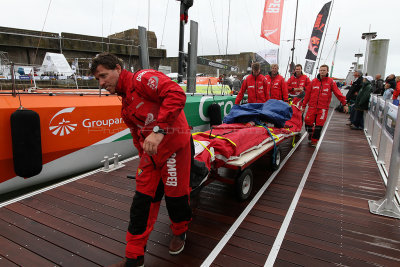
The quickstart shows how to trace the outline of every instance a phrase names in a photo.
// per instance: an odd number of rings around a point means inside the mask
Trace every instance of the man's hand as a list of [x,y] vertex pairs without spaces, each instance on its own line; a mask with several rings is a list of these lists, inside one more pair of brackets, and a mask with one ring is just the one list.
[[301,105],[300,110],[303,114],[305,109],[305,107],[304,109]]
[[150,135],[148,135],[144,141],[143,148],[144,152],[151,156],[157,153],[157,148],[159,144],[160,144],[164,137],[164,135],[165,134],[152,132]]
[[348,105],[345,105],[343,108],[344,112],[347,113],[348,113],[349,109]]

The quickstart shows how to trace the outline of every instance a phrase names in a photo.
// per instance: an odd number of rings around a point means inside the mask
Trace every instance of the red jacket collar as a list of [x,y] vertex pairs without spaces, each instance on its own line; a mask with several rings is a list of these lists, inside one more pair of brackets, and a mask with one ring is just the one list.
[[123,69],[120,74],[116,88],[116,93],[119,95],[126,95],[127,86],[128,88],[131,84],[131,80],[129,78],[129,76],[133,76],[133,73],[130,72],[124,69]]

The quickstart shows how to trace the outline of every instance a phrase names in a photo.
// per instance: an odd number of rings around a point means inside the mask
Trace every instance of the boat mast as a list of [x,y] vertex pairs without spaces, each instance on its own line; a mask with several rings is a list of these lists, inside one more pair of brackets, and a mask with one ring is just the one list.
[[184,66],[184,56],[185,58],[184,51],[184,27],[188,20],[188,10],[193,4],[193,0],[180,0],[181,3],[180,8],[180,17],[179,24],[180,22],[179,37],[179,43],[178,64],[178,83],[182,83],[183,78]]
[[291,75],[294,69],[294,60],[295,42],[296,31],[297,21],[298,5],[298,0],[296,2],[296,12],[295,16],[294,33],[293,42],[293,46],[291,50],[292,51],[292,55],[290,67],[289,71]]
[[339,27],[337,38],[335,42],[335,46],[333,58],[332,63],[330,77],[334,77],[331,75],[333,75],[334,65],[334,63],[336,55],[337,46],[340,33],[340,29],[342,28]]

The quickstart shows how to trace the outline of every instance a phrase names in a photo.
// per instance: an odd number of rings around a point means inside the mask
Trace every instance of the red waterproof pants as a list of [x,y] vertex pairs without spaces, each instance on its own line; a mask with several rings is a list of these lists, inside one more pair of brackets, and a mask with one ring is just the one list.
[[[328,113],[328,109],[311,108],[309,107],[305,117],[305,124],[307,131],[308,131],[312,141],[315,142],[319,140],[322,128],[324,125],[326,121]],[[314,126],[315,126],[314,130],[312,130]]]
[[188,143],[175,152],[161,151],[151,157],[144,153],[141,158],[136,175],[136,191],[132,203],[130,214],[130,221],[126,237],[127,244],[126,249],[126,258],[134,258],[144,255],[146,243],[156,221],[162,197],[165,192],[165,200],[169,216],[172,223],[171,228],[174,235],[179,235],[187,231],[189,223],[191,219],[191,211],[189,201],[190,188],[189,184],[190,180],[190,172],[191,154],[190,141]]

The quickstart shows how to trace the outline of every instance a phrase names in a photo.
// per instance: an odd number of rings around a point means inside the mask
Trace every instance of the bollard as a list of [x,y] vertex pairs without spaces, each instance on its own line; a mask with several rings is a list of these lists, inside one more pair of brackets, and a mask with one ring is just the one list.
[[100,161],[103,163],[104,161],[104,170],[109,170],[109,157],[108,156],[104,156],[104,160]]
[[114,153],[114,158],[113,156],[114,162],[114,168],[120,165],[121,163],[119,161],[119,157],[120,157],[122,156],[117,153]]

